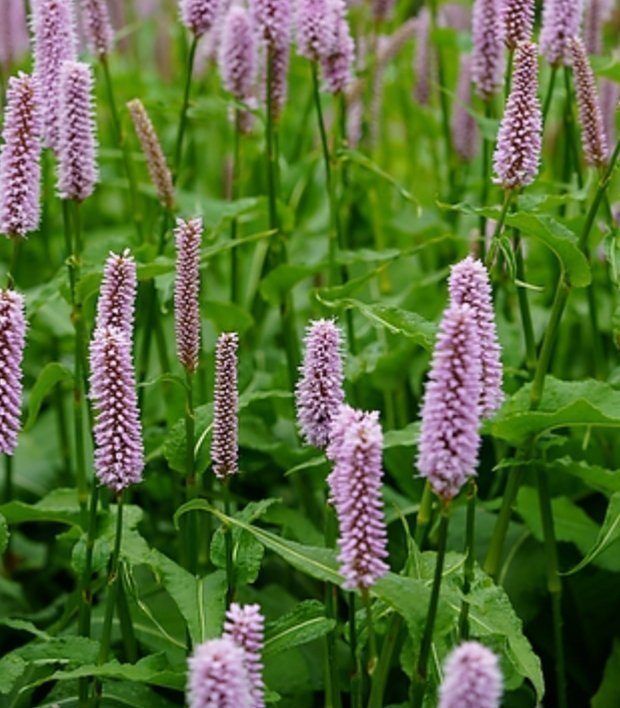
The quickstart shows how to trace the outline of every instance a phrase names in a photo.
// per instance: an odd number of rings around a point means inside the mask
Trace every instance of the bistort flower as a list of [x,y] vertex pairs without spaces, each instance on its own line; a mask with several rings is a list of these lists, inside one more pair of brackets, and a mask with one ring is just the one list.
[[583,0],[545,0],[543,7],[543,15],[540,42],[541,52],[549,63],[554,66],[571,63],[570,48],[569,43],[571,39],[579,34],[583,8]]
[[311,322],[306,331],[304,360],[300,368],[301,376],[296,387],[297,420],[306,442],[319,448],[325,448],[328,444],[332,422],[344,400],[341,331],[334,321],[324,319]]
[[367,589],[390,570],[387,564],[387,536],[381,491],[382,483],[382,454],[383,436],[376,411],[368,413],[343,405],[333,423],[331,442],[327,452],[328,458],[333,461],[334,467],[328,478],[331,499],[335,507],[339,524],[339,552],[340,570],[345,579],[344,587],[348,589]]
[[178,219],[175,234],[177,254],[174,305],[177,354],[180,362],[189,373],[194,373],[198,367],[201,339],[201,329],[199,304],[200,284],[200,245],[203,231],[201,218],[186,220]]
[[473,41],[472,60],[472,78],[478,95],[485,100],[489,100],[502,85],[504,68],[503,29],[501,14],[501,0],[475,0],[472,19],[472,37]]
[[112,327],[118,329],[130,340],[133,336],[135,304],[137,287],[136,263],[129,250],[125,249],[121,254],[110,253],[104,267],[103,279],[97,304],[96,328]]
[[226,613],[226,619],[223,632],[245,651],[245,664],[251,686],[252,702],[252,708],[265,708],[262,654],[264,638],[264,618],[260,610],[260,606],[256,604],[241,606],[236,603],[232,603]]
[[92,95],[93,87],[93,79],[91,67],[86,63],[66,61],[61,68],[59,88],[60,96],[58,134],[58,191],[61,198],[82,201],[92,194],[98,179],[98,171],[96,159],[97,145]]
[[500,126],[494,157],[495,182],[505,189],[521,188],[533,182],[538,172],[540,159],[542,136],[542,117],[538,95],[538,63],[535,43],[524,42],[520,44],[516,51],[514,76],[511,90]]
[[469,641],[462,644],[452,651],[447,658],[444,667],[444,678],[440,687],[439,708],[499,708],[502,695],[502,677],[497,658],[494,653],[483,645],[475,641]]
[[481,368],[480,345],[475,313],[469,305],[452,305],[445,311],[440,327],[432,358],[431,370],[425,391],[421,415],[421,428],[418,451],[418,468],[422,477],[428,479],[434,492],[445,501],[456,497],[466,480],[475,474],[480,443],[479,427],[480,423]]
[[226,636],[218,639],[213,639],[197,646],[188,662],[189,672],[187,686],[187,700],[189,708],[253,708],[251,685],[245,664],[245,654],[243,649],[234,642],[232,638]]
[[452,267],[449,281],[450,303],[457,305],[470,305],[476,322],[481,358],[481,385],[480,410],[482,418],[490,417],[500,406],[504,397],[502,387],[503,373],[501,359],[501,352],[496,329],[492,298],[492,291],[488,273],[483,263],[469,256]]
[[108,10],[106,0],[82,0],[82,9],[85,21],[85,27],[89,46],[91,51],[98,56],[106,56],[111,50],[113,46],[114,33],[112,27]]
[[6,455],[13,455],[17,446],[19,433],[21,426],[22,372],[22,362],[25,345],[26,323],[24,308],[24,298],[18,293],[13,290],[0,290],[0,452]]
[[238,472],[238,402],[237,359],[238,335],[233,332],[221,334],[217,341],[214,404],[214,418],[211,451],[214,473],[219,479],[224,479]]
[[22,73],[9,79],[2,137],[4,142],[0,154],[0,232],[10,237],[23,237],[38,228],[40,220],[40,189],[41,173],[40,160],[42,123],[35,78],[31,76]]

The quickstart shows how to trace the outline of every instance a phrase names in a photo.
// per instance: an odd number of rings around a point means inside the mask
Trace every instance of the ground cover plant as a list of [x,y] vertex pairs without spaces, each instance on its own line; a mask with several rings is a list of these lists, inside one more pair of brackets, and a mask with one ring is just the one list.
[[0,516],[0,702],[7,706],[331,706],[479,708],[539,706],[611,708],[620,704],[620,627],[615,609],[620,585],[620,425],[617,124],[620,83],[619,6],[605,0],[478,0],[462,3],[403,0],[0,0],[2,139],[0,149],[0,444],[5,469]]

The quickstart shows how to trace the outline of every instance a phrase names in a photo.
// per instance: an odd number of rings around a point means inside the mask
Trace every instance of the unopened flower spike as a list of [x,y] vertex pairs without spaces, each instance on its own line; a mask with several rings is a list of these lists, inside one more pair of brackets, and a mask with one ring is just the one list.
[[238,472],[238,399],[237,364],[238,336],[235,332],[222,333],[217,341],[214,404],[214,416],[211,451],[214,473],[220,479],[225,479]]
[[17,447],[19,432],[21,428],[22,375],[22,362],[25,345],[27,324],[25,317],[23,296],[13,290],[0,290],[0,452],[6,455],[13,455]]
[[199,300],[200,290],[200,247],[203,229],[202,218],[198,218],[185,221],[178,218],[175,233],[175,238],[177,254],[174,304],[177,353],[180,362],[189,373],[194,373],[198,367],[201,339],[201,330]]

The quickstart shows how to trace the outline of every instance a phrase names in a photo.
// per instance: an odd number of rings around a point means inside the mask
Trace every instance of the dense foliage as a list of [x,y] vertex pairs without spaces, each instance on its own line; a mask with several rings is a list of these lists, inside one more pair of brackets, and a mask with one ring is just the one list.
[[[24,183],[31,212],[12,211],[3,228],[0,312],[0,428],[5,474],[0,512],[0,703],[7,706],[184,705],[192,654],[191,705],[202,707],[213,684],[236,705],[260,705],[262,660],[266,702],[284,706],[421,706],[455,707],[462,682],[445,658],[467,638],[493,651],[503,678],[503,706],[620,706],[620,626],[615,608],[620,586],[620,321],[616,147],[620,14],[601,0],[586,0],[585,20],[566,30],[561,0],[543,0],[524,18],[513,0],[477,0],[471,33],[471,4],[324,0],[326,20],[312,24],[313,2],[297,0],[297,43],[288,2],[244,1],[231,4],[173,0],[74,2],[82,12],[79,62],[71,61],[71,38],[42,30],[37,52],[29,50],[23,6],[73,6],[59,0],[0,0],[0,60],[6,170],[0,174],[0,219]],[[476,706],[497,705],[494,656],[475,644],[466,659],[490,668],[489,687]],[[484,295],[472,303],[448,277],[469,254],[468,275]],[[35,66],[40,87],[10,77]],[[40,195],[36,188],[41,130],[45,138]],[[27,322],[25,356],[21,364],[21,295]],[[507,50],[498,28],[505,11],[511,28]],[[445,423],[467,429],[453,448]],[[21,430],[15,446],[21,368],[23,375]],[[63,54],[67,62],[55,80],[48,71]],[[494,322],[501,349],[503,380],[496,359]],[[360,562],[360,538],[374,561]],[[208,662],[223,655],[221,676]],[[324,322],[311,342],[308,324]],[[98,148],[92,134],[90,83]],[[558,48],[557,28],[569,33]]]

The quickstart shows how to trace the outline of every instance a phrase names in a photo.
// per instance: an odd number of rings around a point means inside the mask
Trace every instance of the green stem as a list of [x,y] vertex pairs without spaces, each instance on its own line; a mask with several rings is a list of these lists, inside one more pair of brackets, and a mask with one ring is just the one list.
[[199,38],[194,36],[191,43],[187,60],[187,64],[182,107],[181,109],[173,162],[173,176],[176,183],[180,169],[184,138],[187,126],[187,113],[189,105],[190,96],[194,62]]
[[[87,507],[88,497],[86,471],[86,454],[84,438],[84,418],[83,414],[84,394],[84,377],[83,366],[85,347],[85,332],[82,314],[82,307],[77,294],[77,285],[80,281],[81,263],[81,241],[79,221],[79,202],[70,203],[66,200],[62,200],[65,241],[69,274],[69,279],[72,307],[72,317],[75,333],[75,346],[74,367],[73,410],[75,446],[75,466],[78,502],[80,507],[82,529],[87,527]],[[73,211],[73,229],[71,224]]]
[[[233,546],[232,527],[228,524],[224,530],[225,553],[226,565],[227,589],[227,597],[226,606],[228,607],[234,599],[235,593],[235,578],[233,554]],[[231,517],[230,482],[230,478],[226,478],[223,482],[223,490],[225,513],[227,517]]]
[[352,708],[362,708],[363,683],[363,678],[361,664],[360,660],[358,656],[357,643],[356,608],[356,596],[352,591],[349,595],[349,630],[350,650],[351,660],[353,668],[351,676],[351,704]]
[[523,254],[523,249],[519,230],[514,229],[514,249],[516,264],[516,277],[521,282],[517,284],[517,295],[526,348],[526,367],[529,372],[533,373],[536,366],[536,342],[533,327],[532,319],[527,290],[521,283],[525,283],[525,272]]
[[[117,497],[116,527],[114,548],[111,558],[107,584],[108,591],[107,595],[100,647],[97,663],[102,666],[107,660],[110,652],[112,628],[118,584],[118,575],[123,523],[123,492],[120,492]],[[96,678],[94,689],[95,705],[98,705],[101,699],[101,680]]]
[[403,622],[401,615],[395,612],[393,612],[390,618],[377,666],[372,678],[371,690],[368,704],[368,708],[383,708],[385,687],[389,673],[392,658]]
[[15,237],[9,240],[12,240],[11,259],[7,275],[7,289],[13,289],[15,285],[15,279],[19,256],[21,237]]
[[117,585],[117,610],[122,639],[126,658],[129,663],[135,663],[138,659],[138,650],[137,643],[133,627],[133,623],[129,607],[123,575],[123,564],[119,562],[119,569]]
[[[78,617],[78,635],[84,637],[90,637],[91,625],[92,597],[91,589],[92,563],[94,545],[97,531],[97,512],[99,493],[99,486],[94,483],[91,490],[91,494],[88,527],[86,538],[84,566],[79,586],[80,598],[80,603]],[[79,680],[79,687],[80,705],[84,705],[88,696],[89,679],[85,677]]]
[[[193,373],[186,369],[186,396],[185,419],[186,445],[186,481],[186,501],[190,501],[196,497],[197,493],[194,450],[195,442],[195,418],[193,397]],[[184,551],[187,555],[187,568],[194,575],[197,571],[198,556],[197,545],[199,541],[197,534],[197,512],[189,512],[186,516],[182,534]]]
[[[491,142],[484,137],[482,147],[482,159],[481,164],[482,168],[480,202],[479,206],[482,207],[486,206],[488,198],[490,175],[491,153]],[[479,221],[480,253],[482,261],[485,259],[486,239],[486,229],[487,217],[480,214]],[[490,118],[493,112],[491,99],[485,101],[484,108],[485,118]]]
[[475,519],[477,488],[475,480],[471,479],[468,484],[467,495],[466,531],[465,548],[465,561],[464,570],[463,593],[464,597],[462,601],[459,622],[459,632],[462,640],[467,640],[469,637],[469,610],[470,606],[468,595],[470,593],[474,577],[475,549]]
[[367,672],[370,677],[373,677],[377,664],[377,655],[378,657],[372,610],[372,602],[367,588],[362,588],[361,591],[362,603],[364,607],[367,619],[368,631],[368,651]]
[[547,582],[552,604],[556,681],[557,705],[561,708],[567,708],[568,704],[566,690],[566,681],[563,632],[561,608],[562,584],[559,570],[552,509],[546,470],[541,465],[537,474],[538,491],[547,570]]
[[[267,53],[267,105],[266,128],[266,147],[269,215],[269,223],[270,229],[278,231],[273,237],[276,242],[280,239],[279,228],[279,221],[277,207],[277,162],[275,132],[274,109],[272,92],[273,76],[274,69],[273,64],[274,59],[272,46],[268,46]],[[273,258],[273,252],[269,256]],[[276,261],[273,265],[278,265]]]
[[[325,699],[327,708],[340,708],[342,702],[339,687],[339,680],[338,659],[336,651],[336,630],[334,629],[326,634],[324,646]],[[336,542],[337,524],[333,507],[326,502],[324,514],[324,539],[326,548],[333,548]],[[337,606],[338,588],[326,582],[324,586],[325,612],[326,617],[337,622],[338,618]]]
[[112,79],[109,67],[108,59],[107,55],[101,55],[100,60],[103,71],[111,116],[115,135],[118,145],[121,149],[125,171],[128,180],[129,188],[131,216],[134,223],[139,241],[143,241],[142,215],[138,193],[137,185],[134,173],[130,152],[126,140],[117,108]]
[[499,218],[496,224],[485,263],[487,268],[491,268],[493,264],[498,246],[498,241],[501,236],[508,212],[512,203],[514,192],[510,189],[505,190],[504,200]]
[[550,108],[553,95],[557,71],[557,66],[552,66],[546,95],[543,107],[542,116],[543,126],[545,125],[548,114]]
[[5,455],[5,492],[4,496],[6,504],[13,500],[13,460],[12,455]]
[[[240,168],[240,159],[241,153],[240,149],[241,135],[241,113],[237,107],[235,114],[234,142],[231,187],[231,201],[238,199],[239,190]],[[231,262],[231,303],[237,303],[240,301],[238,276],[238,249],[233,247],[230,254]],[[231,241],[233,242],[237,239],[238,225],[236,216],[231,222]]]
[[447,544],[447,537],[449,518],[449,505],[442,502],[439,530],[439,534],[435,569],[432,590],[419,654],[414,674],[412,690],[413,690],[412,701],[413,708],[422,708],[427,682],[427,672],[432,643],[433,634],[439,601],[440,590]]
[[430,523],[432,513],[433,493],[430,483],[426,480],[424,487],[416,520],[415,535],[415,543],[421,548],[423,544],[427,529]]
[[312,75],[314,100],[316,109],[322,148],[326,179],[326,185],[330,210],[330,226],[328,238],[329,270],[329,281],[331,285],[337,284],[338,273],[336,265],[337,246],[342,244],[338,231],[338,217],[333,186],[330,152],[324,120],[319,87],[319,80],[317,63],[313,60],[310,65]]
[[[571,80],[571,68],[565,65],[564,70],[564,77],[566,97],[566,105],[564,113],[564,120],[566,139],[569,149],[569,154],[572,158],[572,165],[576,174],[578,187],[583,188],[583,179],[580,162],[579,151],[577,144],[577,140],[574,111],[574,103]],[[567,171],[567,182],[570,181],[570,170]]]

